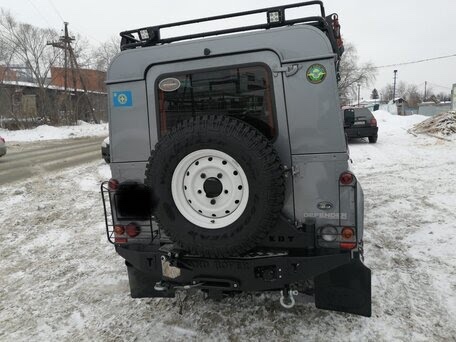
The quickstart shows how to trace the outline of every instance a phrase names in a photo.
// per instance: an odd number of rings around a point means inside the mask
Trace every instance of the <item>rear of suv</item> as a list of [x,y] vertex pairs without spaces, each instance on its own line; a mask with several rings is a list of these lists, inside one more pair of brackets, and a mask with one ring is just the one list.
[[378,138],[378,130],[377,121],[372,112],[367,108],[348,108],[344,110],[344,129],[346,134],[349,139],[354,138],[363,138],[367,137],[369,139],[369,143],[376,143]]
[[[138,29],[121,33],[123,52],[116,57],[108,71],[111,168],[113,179],[102,184],[107,237],[126,263],[132,297],[174,297],[177,291],[201,290],[211,299],[247,291],[279,291],[280,303],[287,308],[293,307],[298,292],[314,295],[317,308],[371,316],[371,272],[363,263],[364,197],[360,182],[351,171],[337,89],[339,62],[344,49],[337,14],[326,15],[322,1],[282,6]],[[162,29],[222,19],[243,17],[252,14],[265,14],[266,23],[175,37],[162,37]],[[287,19],[287,10],[317,5],[320,13],[316,16]]]

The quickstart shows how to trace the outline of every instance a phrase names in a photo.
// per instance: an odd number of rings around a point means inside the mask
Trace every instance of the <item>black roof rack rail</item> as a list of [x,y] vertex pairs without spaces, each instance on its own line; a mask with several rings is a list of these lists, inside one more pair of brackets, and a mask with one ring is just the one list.
[[[138,29],[121,32],[121,50],[134,49],[140,47],[154,46],[179,41],[206,37],[232,33],[264,29],[268,29],[276,27],[287,26],[302,23],[310,24],[319,28],[326,33],[332,45],[334,51],[340,57],[343,52],[343,46],[340,33],[337,15],[334,14],[326,17],[324,6],[322,1],[310,1],[293,4],[266,8],[216,16],[190,20],[156,26],[145,27]],[[206,32],[166,38],[162,39],[160,33],[162,29],[199,23],[251,15],[260,13],[266,13],[267,19],[267,23],[241,27]],[[286,21],[285,14],[286,9],[310,6],[318,5],[320,8],[321,16],[317,16],[305,17]]]

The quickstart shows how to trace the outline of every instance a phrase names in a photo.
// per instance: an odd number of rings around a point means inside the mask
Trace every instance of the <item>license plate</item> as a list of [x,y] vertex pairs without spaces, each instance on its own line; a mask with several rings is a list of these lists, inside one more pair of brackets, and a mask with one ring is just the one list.
[[366,121],[357,121],[353,124],[356,125],[365,125],[366,123]]

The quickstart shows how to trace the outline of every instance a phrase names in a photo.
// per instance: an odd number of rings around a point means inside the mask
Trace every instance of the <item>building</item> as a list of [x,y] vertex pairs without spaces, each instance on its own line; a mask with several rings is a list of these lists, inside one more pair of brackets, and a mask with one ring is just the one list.
[[[86,89],[89,91],[105,93],[106,91],[106,87],[105,83],[106,77],[106,73],[101,71],[96,70],[86,69],[72,70],[59,67],[51,67],[51,84],[54,86],[64,88],[65,86],[65,73],[67,78],[67,87],[74,88],[74,83],[76,83],[76,89],[83,89],[85,84]],[[83,79],[84,85],[83,85],[81,81],[81,77]]]
[[[44,87],[31,80],[25,67],[12,67],[0,66],[0,126],[6,128],[21,128],[32,127],[39,123],[64,124],[75,124],[77,120],[92,121],[92,109],[97,120],[107,121],[107,96],[105,83],[106,73],[95,70],[83,69],[79,71],[75,70],[68,70],[67,77],[68,86],[65,90],[65,69],[56,67],[51,69],[50,77],[47,79]],[[87,97],[84,91],[81,76],[87,89]]]
[[447,112],[447,111],[451,110],[451,102],[438,102],[440,103],[432,102],[424,102],[420,104],[419,105],[418,114],[426,116],[433,116],[443,112]]

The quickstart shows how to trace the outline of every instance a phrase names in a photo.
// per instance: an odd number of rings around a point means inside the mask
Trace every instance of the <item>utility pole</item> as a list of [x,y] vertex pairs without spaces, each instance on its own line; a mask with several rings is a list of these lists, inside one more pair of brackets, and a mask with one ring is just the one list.
[[362,84],[358,83],[358,107],[360,107],[360,91],[361,85]]
[[425,81],[424,97],[424,103],[426,101],[427,95],[427,81]]
[[94,114],[94,110],[88,93],[84,78],[83,78],[72,46],[72,42],[75,41],[75,37],[70,37],[68,27],[69,23],[64,21],[64,35],[57,41],[46,42],[48,43],[46,44],[64,50],[64,84],[65,94],[67,98],[69,103],[71,104],[71,96],[69,96],[68,87],[68,77],[69,71],[71,71],[72,77],[72,84],[75,95],[77,94],[77,76],[79,76],[79,80],[81,84],[84,91],[84,98],[85,96],[90,112],[91,118],[95,123],[99,123]]
[[398,70],[394,70],[394,79],[393,94],[393,103],[395,103],[396,94],[396,90],[397,74]]

